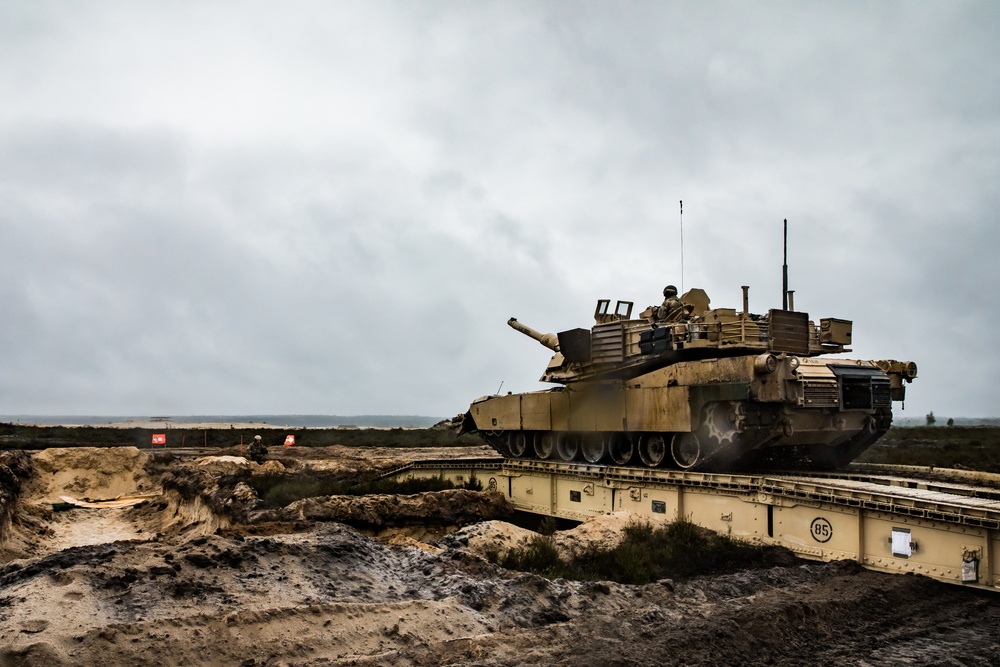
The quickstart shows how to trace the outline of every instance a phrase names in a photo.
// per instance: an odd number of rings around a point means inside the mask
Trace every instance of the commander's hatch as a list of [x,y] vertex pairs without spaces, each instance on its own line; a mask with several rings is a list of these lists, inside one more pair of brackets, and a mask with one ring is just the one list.
[[618,300],[614,312],[609,312],[610,306],[610,299],[599,299],[594,313],[595,323],[602,324],[630,319],[633,307],[633,302]]

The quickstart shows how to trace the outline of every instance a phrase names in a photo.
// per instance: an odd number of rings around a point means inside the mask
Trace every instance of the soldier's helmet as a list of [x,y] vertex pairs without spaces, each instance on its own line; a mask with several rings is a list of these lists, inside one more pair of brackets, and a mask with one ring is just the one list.
[[261,437],[260,435],[256,435],[254,438],[255,441],[261,441]]
[[663,291],[663,295],[668,298],[672,296],[677,296],[677,288],[673,285],[667,285]]

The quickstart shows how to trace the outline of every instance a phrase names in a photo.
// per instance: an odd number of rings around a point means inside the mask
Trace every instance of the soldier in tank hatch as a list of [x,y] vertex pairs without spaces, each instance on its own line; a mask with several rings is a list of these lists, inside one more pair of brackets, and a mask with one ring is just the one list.
[[682,321],[685,319],[686,311],[685,306],[677,296],[677,288],[673,285],[668,285],[663,289],[664,300],[661,306],[657,307],[654,313],[654,319],[659,322]]

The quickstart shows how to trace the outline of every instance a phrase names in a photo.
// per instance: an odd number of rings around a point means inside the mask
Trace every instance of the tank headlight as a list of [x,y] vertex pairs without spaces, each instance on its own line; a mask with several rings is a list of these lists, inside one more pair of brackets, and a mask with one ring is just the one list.
[[754,362],[754,369],[757,374],[768,374],[773,373],[777,370],[778,364],[777,358],[772,354],[762,354],[757,357]]
[[800,358],[792,356],[788,359],[789,365],[792,370],[794,370],[798,368],[800,364]]

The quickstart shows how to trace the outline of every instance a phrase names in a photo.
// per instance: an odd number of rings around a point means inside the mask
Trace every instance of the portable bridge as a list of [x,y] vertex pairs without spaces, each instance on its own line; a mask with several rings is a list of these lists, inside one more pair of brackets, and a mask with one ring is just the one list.
[[475,477],[490,489],[506,494],[516,510],[579,521],[611,512],[627,511],[655,522],[685,519],[711,530],[752,543],[784,546],[802,558],[825,561],[851,559],[872,570],[893,573],[915,573],[948,583],[997,591],[1000,583],[1000,475],[914,467],[867,466],[836,474],[806,473],[754,474],[697,473],[672,470],[597,466],[535,460],[470,460],[414,463],[392,473],[397,479],[445,476],[458,484]]

